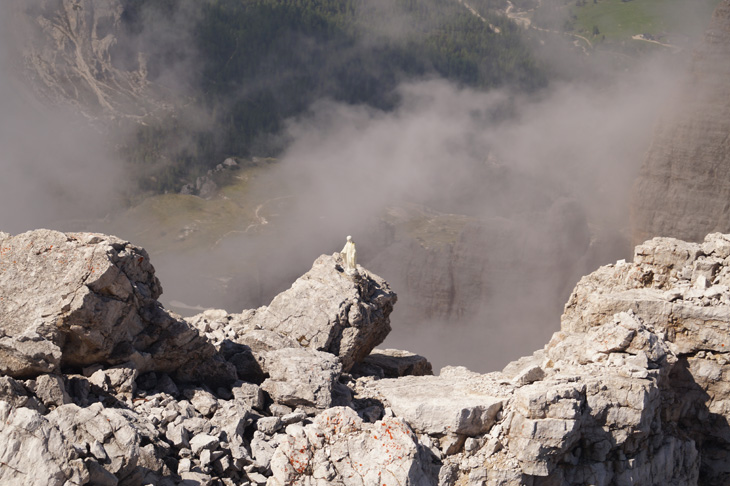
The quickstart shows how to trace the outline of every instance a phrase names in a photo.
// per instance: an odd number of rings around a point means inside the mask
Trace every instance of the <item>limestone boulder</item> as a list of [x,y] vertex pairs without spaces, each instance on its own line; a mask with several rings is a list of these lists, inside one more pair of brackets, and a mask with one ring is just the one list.
[[67,484],[79,485],[88,482],[89,476],[87,468],[81,460],[73,458],[73,450],[68,447],[61,433],[36,411],[22,407],[16,408],[4,401],[0,401],[0,417],[3,425],[0,429],[0,460],[4,466],[0,468],[0,484],[24,484],[32,486],[63,486]]
[[[100,403],[84,408],[71,404],[61,405],[45,416],[28,408],[11,406],[8,402],[0,401],[0,415],[3,425],[0,429],[0,457],[4,467],[0,468],[0,482],[4,484],[55,485],[110,484],[142,484],[159,481],[164,473],[164,464],[155,457],[161,453],[155,451],[158,445],[164,448],[164,444],[159,442],[155,429],[140,416],[129,410],[106,408]],[[150,447],[142,446],[144,440]]]
[[337,389],[337,382],[342,370],[342,365],[334,355],[324,352],[301,348],[285,348],[280,350],[270,351],[264,355],[262,368],[270,376],[262,383],[261,388],[268,393],[275,402],[292,407],[302,406],[322,409],[330,407],[333,402],[333,394]]
[[310,425],[293,424],[287,427],[285,435],[278,446],[271,460],[272,476],[266,484],[270,486],[281,486],[293,484],[321,485],[338,484],[345,486],[362,486],[374,484],[392,484],[416,486],[434,486],[438,485],[433,459],[426,448],[419,444],[417,436],[403,419],[390,417],[372,424],[365,423],[351,408],[336,407],[319,414]]
[[26,388],[30,391],[48,408],[52,408],[71,403],[72,400],[66,389],[65,383],[61,376],[57,375],[41,375],[35,380],[26,381]]
[[22,383],[8,376],[2,376],[0,379],[0,400],[4,401],[12,407],[24,407],[33,409],[41,412],[45,411],[44,406],[40,400],[36,399]]
[[165,311],[157,301],[162,289],[145,250],[112,236],[87,233],[63,233],[46,230],[37,230],[14,236],[0,233],[0,373],[18,378],[32,378],[44,373],[58,373],[64,366],[81,367],[93,364],[117,365],[130,361],[139,372],[154,370],[173,372],[181,378],[191,379],[197,376],[207,376],[211,380],[235,378],[232,367],[215,357],[216,349],[185,321]]
[[438,376],[405,377],[398,379],[385,379],[375,382],[372,386],[396,415],[403,418],[416,432],[431,434],[455,434],[465,436],[474,436],[488,432],[496,420],[496,416],[503,406],[508,389],[479,374],[447,369]]
[[379,344],[383,341],[391,329],[389,316],[398,297],[383,279],[360,267],[358,274],[352,276],[345,274],[339,255],[322,255],[315,261],[311,270],[295,281],[291,288],[276,296],[268,307],[258,310],[247,325],[271,331],[296,342],[301,346],[333,354],[339,358],[345,371],[349,371],[354,364],[362,360]]

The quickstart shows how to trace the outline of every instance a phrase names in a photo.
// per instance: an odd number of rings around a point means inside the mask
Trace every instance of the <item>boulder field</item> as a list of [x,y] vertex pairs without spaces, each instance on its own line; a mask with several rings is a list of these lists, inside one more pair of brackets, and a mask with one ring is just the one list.
[[456,486],[461,485],[722,485],[730,483],[730,235],[710,234],[700,244],[659,237],[636,247],[633,261],[604,266],[580,280],[565,307],[560,329],[545,347],[495,373],[479,374],[462,367],[445,367],[435,377],[426,358],[404,351],[378,348],[390,330],[390,315],[397,298],[385,281],[361,267],[354,277],[344,272],[339,254],[318,257],[309,271],[265,307],[236,314],[214,309],[186,319],[164,309],[157,300],[162,290],[145,250],[110,235],[39,230],[13,236],[0,232],[0,484],[7,485],[380,485]]

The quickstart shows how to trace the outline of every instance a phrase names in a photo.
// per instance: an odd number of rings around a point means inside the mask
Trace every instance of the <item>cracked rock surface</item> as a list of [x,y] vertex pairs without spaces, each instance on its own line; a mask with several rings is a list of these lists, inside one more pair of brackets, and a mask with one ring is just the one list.
[[139,373],[154,370],[173,372],[181,378],[204,373],[212,380],[225,379],[232,371],[222,362],[215,359],[216,350],[207,339],[201,338],[197,330],[181,319],[165,311],[157,301],[162,289],[145,251],[117,238],[100,234],[76,233],[65,234],[48,230],[37,230],[12,237],[0,232],[0,373],[16,378],[32,378],[44,373],[58,373],[64,367],[82,367],[95,364],[112,365],[132,362]]
[[345,274],[339,254],[331,256],[322,256],[316,260],[311,270],[296,281],[290,289],[276,296],[268,307],[258,309],[248,325],[274,332],[294,340],[301,346],[334,354],[339,357],[345,371],[349,371],[355,363],[360,361],[382,342],[391,330],[389,316],[398,297],[384,280],[361,267],[355,276]]
[[[730,235],[710,234],[702,244],[657,237],[637,247],[633,261],[604,266],[580,281],[565,308],[560,329],[543,349],[509,364],[503,371],[483,374],[449,366],[433,377],[428,360],[403,350],[372,350],[387,328],[395,296],[384,281],[363,268],[355,279],[343,274],[337,256],[321,256],[308,273],[268,307],[236,314],[214,309],[185,320],[164,310],[156,301],[161,289],[143,249],[106,235],[66,234],[42,230],[16,236],[0,235],[1,328],[0,379],[0,483],[11,485],[344,485],[486,486],[619,485],[725,485],[730,481],[730,406],[730,367],[726,349],[730,346]],[[297,330],[313,339],[298,340]]]

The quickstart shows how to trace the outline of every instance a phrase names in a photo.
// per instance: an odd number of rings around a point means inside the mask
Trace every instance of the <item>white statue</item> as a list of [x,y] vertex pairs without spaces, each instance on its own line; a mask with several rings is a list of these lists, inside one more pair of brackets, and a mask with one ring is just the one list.
[[343,249],[340,253],[344,260],[345,264],[345,270],[347,274],[353,274],[357,272],[356,249],[355,243],[352,240],[352,236],[347,236],[347,241]]

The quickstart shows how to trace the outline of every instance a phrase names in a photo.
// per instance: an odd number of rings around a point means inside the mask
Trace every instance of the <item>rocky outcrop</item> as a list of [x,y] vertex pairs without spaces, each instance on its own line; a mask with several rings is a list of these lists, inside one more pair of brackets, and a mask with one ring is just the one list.
[[[27,366],[22,347],[6,345],[0,359],[0,480],[1,484],[108,485],[176,484],[337,485],[401,484],[423,486],[490,485],[721,485],[730,482],[729,362],[726,349],[730,344],[730,235],[710,234],[702,244],[658,237],[636,248],[634,261],[605,266],[580,281],[565,308],[560,331],[540,350],[508,365],[503,371],[484,374],[449,366],[433,377],[424,358],[398,350],[371,351],[375,327],[384,333],[395,296],[384,281],[362,268],[355,278],[342,272],[337,256],[321,256],[310,271],[267,307],[238,314],[212,310],[184,321],[154,303],[160,288],[143,250],[110,236],[39,231],[13,237],[3,234],[0,259],[3,296],[3,339],[25,344],[23,322],[58,359]],[[196,354],[197,364],[182,362],[182,368],[204,369],[206,361],[235,374],[232,380],[215,382],[210,376],[158,367],[154,352],[143,360],[105,354],[106,347],[89,348],[90,359],[81,363],[63,333],[75,332],[80,343],[92,325],[105,330],[104,337],[120,336],[121,348],[141,354],[196,342],[209,354]],[[142,328],[162,327],[155,344],[143,349],[134,332],[138,318],[164,314],[164,320],[147,320]],[[163,331],[167,321],[175,321],[192,339],[181,341]],[[65,324],[69,312],[94,316],[72,328]],[[63,268],[52,262],[50,245],[65,250]],[[159,309],[154,313],[139,312],[142,303]],[[125,309],[127,318],[115,319],[114,309]],[[312,338],[298,339],[297,330]]]
[[717,7],[703,43],[694,52],[689,79],[671,111],[659,125],[635,185],[632,206],[633,242],[638,243],[654,236],[674,237],[692,241],[701,241],[706,233],[730,231],[730,207],[727,202],[730,196],[730,141],[727,136],[730,131],[730,86],[727,82],[730,70],[730,2],[725,0]]
[[273,351],[287,347],[301,347],[330,353],[338,357],[344,371],[349,371],[355,363],[362,361],[373,349],[383,341],[391,330],[390,318],[397,296],[383,279],[361,267],[354,276],[345,274],[339,254],[319,256],[309,271],[294,282],[291,288],[277,295],[269,305],[239,314],[231,314],[218,310],[210,310],[186,319],[218,343],[228,336],[236,336],[239,341],[259,352]]
[[[596,326],[610,324],[617,312],[626,312],[655,332],[656,336],[633,336],[632,344],[639,338],[650,346],[645,356],[650,362],[664,353],[674,362],[661,389],[663,428],[674,427],[694,441],[701,463],[699,467],[700,484],[726,484],[730,479],[726,465],[730,449],[726,404],[729,397],[725,380],[728,372],[727,351],[730,326],[730,274],[729,270],[730,242],[728,235],[712,234],[707,236],[702,244],[684,242],[667,238],[656,238],[637,247],[633,264],[620,263],[614,266],[603,267],[580,282],[566,307],[563,323],[564,331],[588,333],[593,343],[600,342]],[[617,339],[616,334],[606,337]]]
[[726,235],[710,235],[703,245],[658,238],[636,248],[635,262],[605,266],[579,283],[565,309],[561,329],[544,349],[509,366],[502,372],[482,375],[459,369],[444,369],[439,377],[413,377],[360,384],[359,393],[376,399],[407,420],[440,461],[439,484],[726,484],[728,480],[723,464],[727,459],[724,352],[730,331],[730,295],[727,285],[730,241]]
[[39,230],[12,237],[4,232],[0,236],[0,373],[16,378],[32,378],[45,373],[59,373],[64,369],[85,367],[98,364],[112,366],[130,363],[138,372],[161,371],[173,373],[181,379],[199,379],[205,376],[215,381],[234,375],[230,366],[215,357],[216,349],[184,321],[166,312],[157,301],[162,289],[145,251],[119,239],[104,235],[83,233],[69,234],[45,230]]
[[295,282],[290,289],[276,296],[268,307],[258,309],[247,324],[252,327],[272,331],[279,335],[295,340],[300,346],[331,353],[339,357],[345,371],[349,371],[354,364],[367,356],[373,348],[382,342],[391,330],[389,316],[397,299],[396,295],[384,280],[362,268],[352,277],[345,274],[339,254],[323,256],[316,260],[311,270]]
[[[579,283],[565,309],[561,329],[544,349],[509,365],[502,373],[478,374],[462,368],[444,368],[438,376],[414,376],[391,379],[363,376],[354,383],[354,402],[376,408],[360,411],[376,420],[393,415],[405,420],[423,451],[419,464],[432,471],[423,484],[544,485],[548,484],[653,485],[726,484],[727,438],[724,341],[730,338],[730,292],[725,281],[729,277],[730,237],[712,234],[702,245],[658,238],[636,248],[635,262],[605,266]],[[286,469],[287,480],[307,484],[306,474]],[[300,439],[302,455],[313,458],[317,447]],[[363,484],[356,479],[335,484]]]
[[[353,398],[342,372],[359,362],[388,335],[389,318],[396,296],[382,279],[362,268],[356,276],[346,276],[336,257],[320,256],[311,270],[268,307],[237,314],[211,310],[187,321],[166,311],[156,300],[163,291],[144,250],[107,235],[40,230],[15,236],[0,233],[0,410],[3,420],[0,430],[0,481],[4,484],[210,484],[222,480],[263,484],[272,473],[271,463],[278,444],[286,439],[282,431],[334,405],[351,403]],[[389,363],[397,369],[429,368],[411,355],[403,358],[408,364],[400,367],[396,355]],[[369,426],[359,425],[366,434]]]

